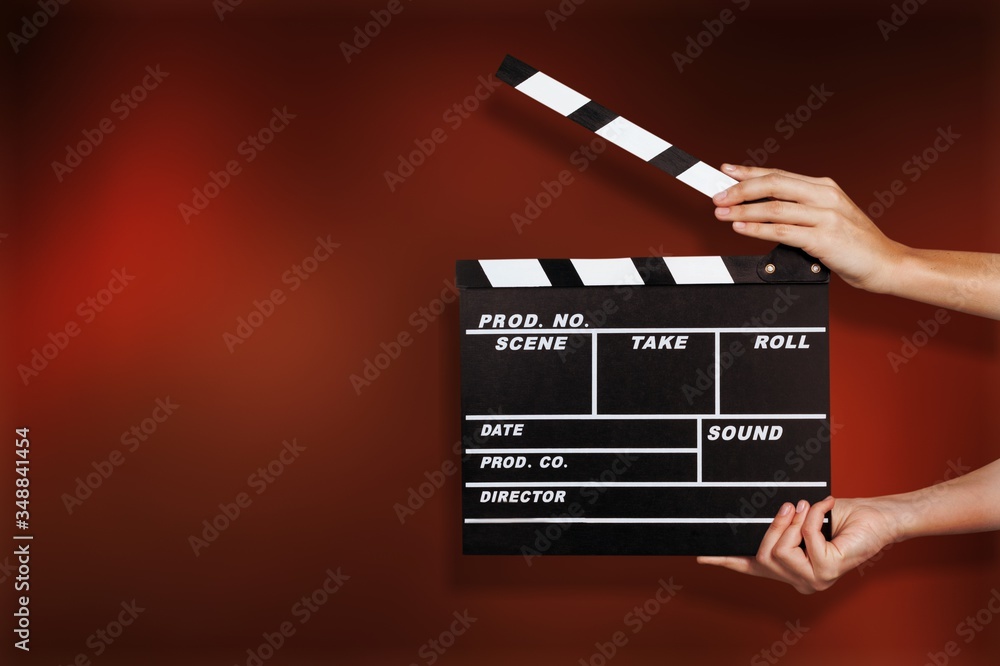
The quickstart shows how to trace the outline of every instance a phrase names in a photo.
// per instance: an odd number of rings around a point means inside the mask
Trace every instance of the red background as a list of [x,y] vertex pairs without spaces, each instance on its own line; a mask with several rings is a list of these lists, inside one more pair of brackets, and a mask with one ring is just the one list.
[[[246,2],[219,20],[210,1],[132,3],[105,1],[65,5],[18,53],[0,47],[0,216],[4,351],[3,424],[32,428],[32,660],[68,664],[93,632],[115,618],[120,602],[135,598],[146,610],[95,663],[238,663],[289,615],[290,607],[339,567],[351,580],[268,663],[425,663],[419,647],[448,628],[454,610],[478,618],[440,663],[578,663],[625,626],[622,617],[668,577],[684,588],[614,659],[614,663],[744,663],[781,638],[787,620],[810,628],[782,663],[921,664],[952,639],[962,647],[955,664],[994,663],[1000,638],[996,622],[966,645],[955,625],[983,607],[1000,581],[995,534],[936,538],[895,546],[862,575],[852,572],[827,593],[804,598],[783,585],[698,566],[692,558],[521,558],[461,557],[459,479],[454,476],[402,525],[392,507],[454,455],[458,431],[457,305],[419,334],[408,318],[440,296],[457,258],[759,254],[769,249],[716,223],[707,199],[620,151],[609,149],[520,235],[510,221],[591,135],[503,86],[455,130],[442,120],[509,51],[709,162],[742,161],[821,83],[835,93],[767,164],[835,179],[865,208],[902,173],[902,164],[950,126],[962,137],[877,220],[890,237],[915,246],[998,251],[998,51],[1000,28],[995,11],[972,3],[928,3],[885,41],[875,23],[891,14],[890,3],[753,2],[745,12],[726,2],[583,4],[553,31],[544,14],[558,3],[411,3],[348,64],[338,45],[385,3]],[[834,490],[839,497],[884,494],[932,485],[954,464],[976,467],[998,457],[998,353],[995,323],[958,314],[897,373],[887,360],[936,308],[852,290],[836,278],[831,287],[832,390]],[[342,246],[232,355],[221,337],[327,234]],[[297,117],[202,213],[185,225],[177,207],[236,155],[238,144],[284,106]],[[307,450],[197,558],[187,540],[293,437]],[[182,406],[70,516],[61,499],[167,396]],[[26,386],[15,370],[57,331],[124,266],[136,279]],[[60,183],[51,166],[157,63],[170,75]],[[393,193],[382,175],[439,126],[449,138]],[[738,17],[681,73],[670,57],[729,6]],[[415,341],[358,396],[348,380],[404,330]],[[6,35],[38,6],[7,2],[0,23]],[[5,600],[13,597],[10,573],[2,573]],[[5,644],[13,664],[28,660]]]

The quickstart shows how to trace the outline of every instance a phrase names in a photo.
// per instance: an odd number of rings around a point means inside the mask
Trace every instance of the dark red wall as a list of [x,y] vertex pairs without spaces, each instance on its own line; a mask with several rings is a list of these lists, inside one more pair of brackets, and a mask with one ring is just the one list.
[[[5,427],[30,426],[32,439],[32,654],[40,663],[67,664],[80,652],[100,663],[239,663],[285,620],[297,629],[268,663],[429,663],[427,647],[466,609],[476,619],[439,663],[601,663],[595,645],[626,631],[613,663],[768,663],[763,654],[796,621],[810,630],[780,655],[784,664],[922,664],[955,640],[961,664],[993,663],[1000,641],[1000,622],[987,625],[968,642],[957,625],[984,607],[1000,583],[995,535],[977,535],[906,542],[824,594],[804,598],[787,587],[672,558],[480,558],[460,556],[459,479],[453,475],[402,525],[393,507],[450,460],[459,430],[457,305],[431,321],[419,314],[446,290],[457,258],[757,254],[769,247],[737,236],[713,218],[710,201],[619,150],[606,151],[531,225],[516,231],[510,217],[562,170],[589,133],[503,86],[457,126],[442,114],[471,94],[509,51],[709,162],[742,161],[773,136],[781,148],[766,164],[834,178],[865,208],[900,178],[907,189],[877,220],[889,236],[916,246],[998,251],[998,25],[995,14],[972,3],[927,3],[885,40],[877,23],[893,13],[891,3],[726,3],[582,5],[551,30],[544,3],[409,4],[348,64],[339,45],[386,3],[242,3],[220,21],[211,2],[144,3],[67,4],[15,54],[5,39],[0,100],[4,211],[0,221],[6,378],[1,405]],[[841,496],[885,494],[933,484],[955,467],[977,467],[997,457],[1000,429],[996,324],[957,314],[904,366],[888,362],[936,308],[859,292],[835,279],[830,289],[834,491]],[[231,354],[222,337],[277,287],[287,299]],[[177,207],[234,159],[242,169],[188,225]],[[392,192],[383,174],[437,128],[448,138]],[[251,503],[196,557],[188,538],[243,491]],[[413,342],[359,395],[348,379],[404,331]],[[60,183],[51,166],[107,116],[115,127]],[[86,641],[134,598],[145,610],[100,657]],[[80,331],[26,386],[16,370],[71,321]],[[624,616],[653,595],[661,578],[682,586],[676,597],[634,635]],[[736,18],[680,73],[672,57],[727,7]],[[62,497],[117,450],[123,463],[70,515]],[[903,164],[949,126],[961,137],[914,183]],[[238,146],[284,107],[296,117],[249,164]],[[292,607],[338,569],[351,578],[303,625]],[[168,397],[180,407],[132,452],[120,436]],[[111,104],[158,64],[169,75],[123,120]],[[295,291],[282,274],[313,251],[318,236],[340,244]],[[834,93],[790,138],[774,124],[806,101],[813,85]],[[294,438],[304,449],[261,494],[251,476]],[[135,278],[91,322],[77,305],[98,294],[122,267]],[[22,2],[4,10],[5,35],[39,8]]]

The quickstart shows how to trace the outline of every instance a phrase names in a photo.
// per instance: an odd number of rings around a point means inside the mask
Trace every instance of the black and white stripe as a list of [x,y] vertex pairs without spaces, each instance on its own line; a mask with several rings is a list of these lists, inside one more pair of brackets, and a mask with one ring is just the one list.
[[668,257],[577,259],[502,259],[462,260],[457,262],[457,286],[464,288],[562,287],[671,285],[763,283],[755,269],[760,257],[722,256],[674,256]]
[[497,77],[525,94],[674,177],[710,197],[735,184],[735,180],[689,154],[540,71],[507,54],[497,73]]

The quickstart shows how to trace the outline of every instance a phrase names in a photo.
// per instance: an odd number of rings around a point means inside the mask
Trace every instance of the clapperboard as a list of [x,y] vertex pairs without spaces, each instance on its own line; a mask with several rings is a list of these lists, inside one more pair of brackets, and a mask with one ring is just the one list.
[[[779,246],[768,255],[589,259],[486,259],[457,261],[457,284],[460,289],[463,523],[463,551],[467,554],[719,554],[752,555],[782,502],[805,499],[813,503],[830,494],[828,270],[800,250]],[[710,196],[736,181],[509,55],[497,74],[503,81]]]

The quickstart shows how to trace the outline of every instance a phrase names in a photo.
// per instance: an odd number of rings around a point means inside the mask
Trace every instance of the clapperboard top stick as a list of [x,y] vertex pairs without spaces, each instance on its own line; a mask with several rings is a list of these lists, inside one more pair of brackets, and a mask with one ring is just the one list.
[[681,181],[709,197],[739,182],[668,142],[542,72],[507,54],[498,71],[497,77],[514,88]]
[[[511,55],[506,55],[497,72],[497,77],[521,92],[688,185],[709,197],[736,184],[736,180],[582,94]],[[829,279],[829,271],[817,260],[798,248],[780,245],[760,262],[758,271],[760,279],[770,282]]]

